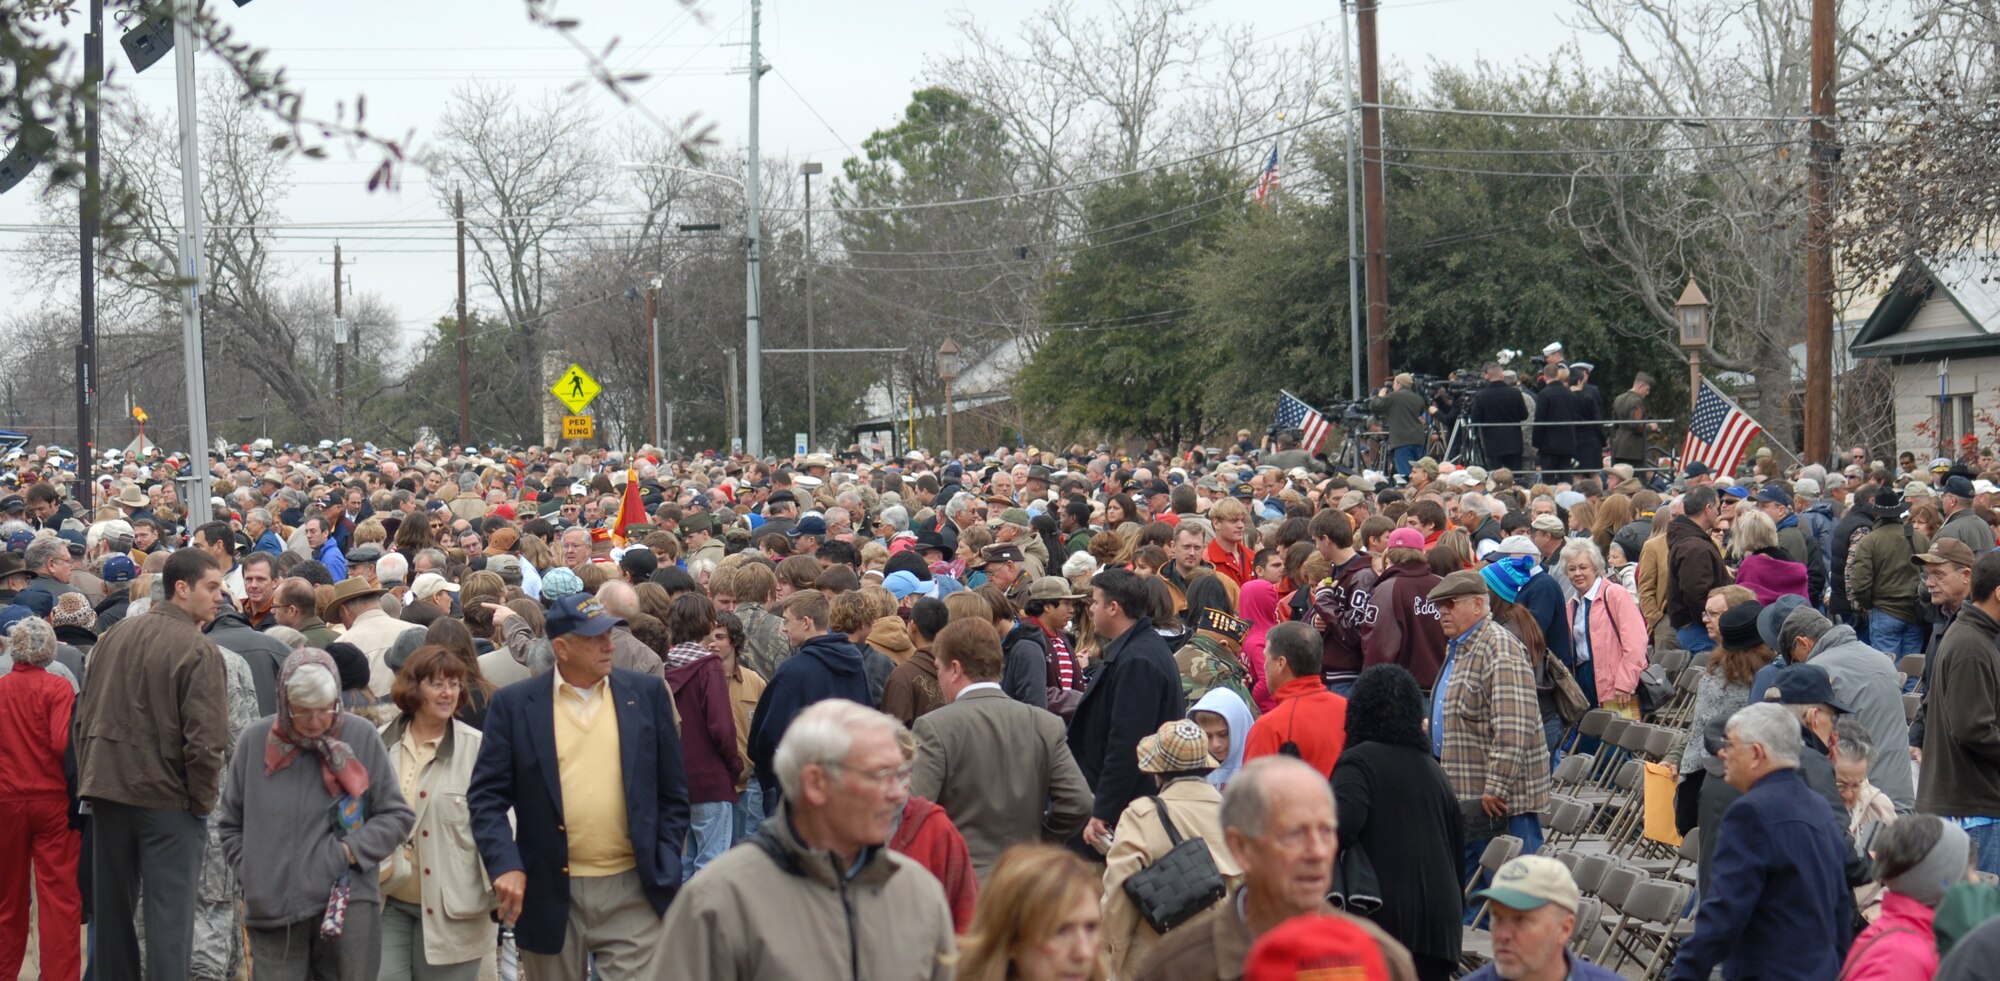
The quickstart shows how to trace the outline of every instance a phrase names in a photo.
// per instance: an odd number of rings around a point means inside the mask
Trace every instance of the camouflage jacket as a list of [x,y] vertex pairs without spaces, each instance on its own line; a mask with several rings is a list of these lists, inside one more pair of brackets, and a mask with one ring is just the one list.
[[1212,637],[1198,634],[1173,654],[1181,676],[1184,698],[1191,707],[1211,690],[1219,687],[1228,689],[1239,695],[1254,717],[1257,713],[1257,704],[1251,694],[1252,679],[1246,666],[1236,653],[1225,648]]

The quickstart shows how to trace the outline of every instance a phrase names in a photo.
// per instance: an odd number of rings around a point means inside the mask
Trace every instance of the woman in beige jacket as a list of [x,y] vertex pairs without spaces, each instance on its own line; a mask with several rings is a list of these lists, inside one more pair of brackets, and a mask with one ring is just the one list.
[[1124,882],[1163,857],[1175,846],[1163,826],[1155,796],[1164,806],[1181,839],[1199,838],[1207,845],[1210,855],[1230,890],[1239,883],[1242,872],[1227,847],[1221,820],[1221,794],[1205,778],[1220,763],[1209,753],[1207,735],[1197,723],[1183,719],[1166,722],[1159,731],[1140,740],[1137,750],[1139,770],[1155,775],[1161,787],[1156,795],[1135,799],[1123,812],[1114,830],[1104,878],[1102,938],[1113,978],[1128,977],[1159,937],[1125,893]]
[[465,796],[481,744],[481,733],[453,717],[466,703],[470,680],[463,662],[444,646],[428,645],[415,651],[396,674],[391,696],[401,715],[380,730],[403,796],[416,811],[410,837],[382,867],[383,914],[381,980],[386,981],[471,981],[479,976],[481,959],[496,948],[496,928],[489,914],[497,905],[471,832]]

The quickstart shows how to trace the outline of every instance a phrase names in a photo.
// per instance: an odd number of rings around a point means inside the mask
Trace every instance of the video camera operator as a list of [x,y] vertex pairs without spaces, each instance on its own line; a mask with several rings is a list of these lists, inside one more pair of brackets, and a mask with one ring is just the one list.
[[1489,362],[1483,368],[1485,383],[1473,398],[1470,413],[1470,421],[1483,425],[1477,430],[1488,470],[1502,468],[1517,471],[1521,470],[1523,453],[1522,424],[1528,419],[1528,410],[1519,388],[1506,382],[1501,364]]
[[1407,480],[1412,466],[1422,455],[1426,430],[1424,417],[1428,402],[1415,390],[1415,377],[1408,373],[1394,375],[1390,383],[1380,388],[1369,404],[1370,411],[1383,419],[1387,432],[1390,455],[1399,482]]

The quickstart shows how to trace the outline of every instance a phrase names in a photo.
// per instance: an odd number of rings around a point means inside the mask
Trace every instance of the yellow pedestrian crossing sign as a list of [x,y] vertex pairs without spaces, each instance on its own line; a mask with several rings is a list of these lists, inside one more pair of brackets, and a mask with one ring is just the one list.
[[572,363],[551,388],[552,394],[575,414],[580,414],[602,391],[601,385],[578,365]]

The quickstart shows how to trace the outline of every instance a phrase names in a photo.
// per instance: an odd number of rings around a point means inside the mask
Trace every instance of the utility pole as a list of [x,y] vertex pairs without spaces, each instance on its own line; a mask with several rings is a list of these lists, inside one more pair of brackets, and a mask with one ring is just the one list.
[[1831,125],[1835,112],[1835,0],[1813,0],[1811,30],[1811,111],[1806,256],[1806,388],[1804,412],[1804,457],[1807,463],[1827,463],[1831,458],[1831,422],[1833,287],[1831,230],[1833,170],[1840,154]]
[[751,457],[762,457],[762,434],[763,414],[761,381],[760,222],[760,189],[759,86],[765,67],[761,57],[761,0],[751,0],[751,27],[749,45],[749,125],[746,194],[747,227],[746,298],[746,370],[745,384],[747,407],[744,425],[746,450]]
[[180,271],[186,282],[183,292],[183,327],[184,371],[190,450],[188,485],[183,492],[193,514],[208,506],[212,485],[206,413],[205,363],[200,301],[204,280],[204,244],[196,90],[193,62],[197,52],[193,26],[198,13],[197,0],[176,0],[174,33],[183,207],[183,220],[180,241]]
[[1365,257],[1367,305],[1368,379],[1378,381],[1387,377],[1389,370],[1387,335],[1389,309],[1386,264],[1385,194],[1383,172],[1383,149],[1378,68],[1379,64],[1375,14],[1380,0],[1358,0],[1357,23],[1360,75],[1362,162],[1364,187]]
[[1356,198],[1356,105],[1350,54],[1351,44],[1349,0],[1341,0],[1342,30],[1342,85],[1346,110],[1344,122],[1346,178],[1346,201],[1348,220],[1348,303],[1350,311],[1350,342],[1352,399],[1366,398],[1360,303],[1360,263]]
[[808,441],[816,441],[818,437],[816,405],[816,346],[814,333],[813,280],[815,261],[812,227],[812,176],[823,172],[823,166],[817,162],[804,162],[800,167],[804,182],[805,212],[805,244],[806,274],[805,278],[808,411]]
[[661,373],[659,323],[657,311],[658,287],[649,287],[645,296],[645,312],[649,342],[649,399],[652,428],[652,442],[657,447],[662,446],[663,433],[660,392]]
[[80,281],[81,335],[77,350],[77,443],[76,470],[80,499],[87,510],[99,503],[93,496],[95,452],[93,408],[96,381],[96,337],[95,242],[99,222],[100,166],[99,137],[101,82],[103,74],[103,22],[104,0],[90,0],[90,29],[85,39],[85,181],[80,204]]
[[461,190],[454,189],[454,208],[457,242],[457,330],[456,346],[458,375],[458,441],[462,446],[471,442],[469,371],[469,329],[467,311],[467,281],[465,243],[466,228]]
[[335,371],[334,390],[336,438],[344,434],[344,398],[345,350],[348,339],[348,329],[343,316],[342,291],[342,253],[340,244],[336,241],[334,246],[333,269],[333,303],[335,323]]

